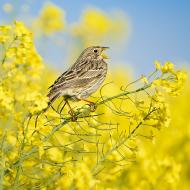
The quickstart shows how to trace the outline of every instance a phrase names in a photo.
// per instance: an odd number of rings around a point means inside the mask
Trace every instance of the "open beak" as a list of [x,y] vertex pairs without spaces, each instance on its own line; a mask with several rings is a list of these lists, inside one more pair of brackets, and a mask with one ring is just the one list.
[[105,50],[109,49],[109,47],[102,47],[101,57],[104,59],[109,59],[109,57],[105,54],[104,53]]
[[104,50],[109,49],[109,47],[101,47],[103,51]]

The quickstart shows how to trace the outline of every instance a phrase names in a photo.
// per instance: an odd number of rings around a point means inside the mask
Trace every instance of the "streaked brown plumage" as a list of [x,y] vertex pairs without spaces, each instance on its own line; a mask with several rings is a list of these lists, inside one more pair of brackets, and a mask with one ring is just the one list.
[[49,106],[58,98],[61,96],[67,99],[79,100],[88,98],[91,94],[95,92],[103,82],[106,76],[107,72],[107,63],[103,60],[108,57],[106,57],[102,52],[108,47],[93,46],[85,49],[81,54],[74,64],[55,81],[54,84],[49,87],[50,91],[48,95],[49,99]]

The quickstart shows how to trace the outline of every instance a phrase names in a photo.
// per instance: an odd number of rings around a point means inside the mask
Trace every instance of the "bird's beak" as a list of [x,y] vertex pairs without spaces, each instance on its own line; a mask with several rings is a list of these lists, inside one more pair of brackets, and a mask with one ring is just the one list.
[[109,49],[109,47],[102,47],[102,51],[103,50]]
[[105,54],[104,53],[105,50],[109,49],[109,47],[102,47],[101,57],[104,59],[109,59],[109,57]]

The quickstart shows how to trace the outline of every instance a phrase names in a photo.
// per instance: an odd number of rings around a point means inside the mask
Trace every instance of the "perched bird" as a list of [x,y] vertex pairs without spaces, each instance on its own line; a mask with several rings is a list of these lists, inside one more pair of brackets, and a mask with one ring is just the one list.
[[69,99],[76,100],[83,100],[91,103],[93,103],[85,99],[87,98],[98,89],[103,82],[106,76],[107,72],[107,64],[104,60],[108,58],[103,52],[105,50],[109,47],[92,46],[85,49],[73,65],[59,77],[57,79],[49,88],[50,88],[50,90],[48,94],[49,100],[49,107],[57,98],[62,97],[64,97],[65,102],[67,103],[70,108],[71,110],[71,108],[68,102]]

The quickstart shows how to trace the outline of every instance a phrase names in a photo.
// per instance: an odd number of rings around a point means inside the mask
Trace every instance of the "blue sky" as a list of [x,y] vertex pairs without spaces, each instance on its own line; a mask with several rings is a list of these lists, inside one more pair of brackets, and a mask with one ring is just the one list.
[[[179,65],[190,65],[190,1],[186,0],[116,0],[78,0],[74,1],[58,0],[52,0],[52,2],[58,5],[64,9],[66,13],[66,19],[70,22],[77,21],[82,11],[87,7],[96,7],[108,13],[114,10],[121,10],[127,15],[130,20],[132,31],[125,50],[119,55],[121,60],[128,66],[133,68],[137,73],[141,73],[145,71],[149,71],[150,65],[156,59],[163,61],[169,60]],[[22,3],[26,2],[33,6],[30,10],[33,15],[37,15],[45,1],[32,0],[20,1]],[[6,0],[0,0],[1,4],[9,2],[19,2],[19,0],[10,1]],[[1,10],[0,14],[1,18],[7,17]]]

